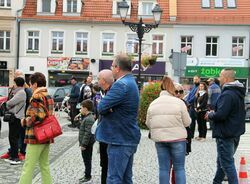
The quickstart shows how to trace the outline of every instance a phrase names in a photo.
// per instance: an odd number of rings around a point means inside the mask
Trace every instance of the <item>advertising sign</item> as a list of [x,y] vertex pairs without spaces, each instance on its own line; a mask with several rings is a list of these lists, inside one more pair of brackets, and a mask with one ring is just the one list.
[[89,58],[71,57],[48,57],[47,60],[47,66],[48,70],[67,70],[71,71],[72,70],[76,71],[89,70],[89,62],[90,64]]
[[[149,67],[141,67],[141,74],[144,75],[164,75],[165,73],[165,62],[156,62],[155,64]],[[99,65],[99,69],[100,71],[104,69],[110,69],[111,65],[112,65],[112,61],[110,60],[100,60]],[[138,74],[139,68],[139,62],[137,61],[136,60],[133,64],[132,69],[132,73],[134,74]]]
[[[185,76],[188,77],[192,77],[196,75],[197,75],[201,77],[207,78],[212,77],[219,77],[219,75],[222,69],[226,68],[225,67],[221,67],[197,66],[187,66],[186,69]],[[229,67],[236,71],[236,78],[248,78],[248,68],[244,67]]]

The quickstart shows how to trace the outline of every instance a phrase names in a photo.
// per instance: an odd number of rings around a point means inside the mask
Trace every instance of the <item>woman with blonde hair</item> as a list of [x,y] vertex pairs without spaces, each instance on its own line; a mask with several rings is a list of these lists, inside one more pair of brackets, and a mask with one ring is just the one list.
[[173,167],[175,174],[175,179],[176,183],[181,184],[186,184],[185,165],[186,144],[187,132],[185,127],[188,127],[191,121],[185,103],[180,99],[175,97],[175,90],[176,90],[171,78],[164,76],[161,86],[162,90],[159,97],[153,101],[150,105],[148,109],[147,114],[146,124],[150,130],[151,138],[155,143],[156,148],[158,157],[159,167],[159,183],[162,184],[169,183],[170,177],[170,163],[172,160]]

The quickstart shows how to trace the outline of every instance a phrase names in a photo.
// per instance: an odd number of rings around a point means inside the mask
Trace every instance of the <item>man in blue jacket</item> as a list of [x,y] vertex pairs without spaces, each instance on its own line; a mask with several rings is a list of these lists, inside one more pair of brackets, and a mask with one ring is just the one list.
[[115,57],[111,67],[113,75],[116,80],[104,98],[100,102],[98,106],[98,111],[101,116],[100,124],[98,126],[96,130],[96,140],[102,142],[107,143],[108,145],[107,154],[108,152],[108,173],[107,184],[132,184],[132,172],[133,158],[140,140],[140,130],[138,126],[137,119],[139,104],[139,93],[137,85],[133,76],[131,73],[132,67],[131,61],[127,55],[123,54],[120,54]]
[[79,110],[76,108],[79,96],[80,90],[80,88],[77,83],[77,80],[73,75],[70,81],[72,85],[72,87],[71,91],[69,95],[70,99],[69,100],[70,108],[70,112],[71,124],[67,126],[74,128],[76,127],[74,120],[75,116],[77,115]]
[[189,112],[189,114],[191,118],[191,122],[190,126],[191,132],[191,138],[194,138],[195,128],[197,118],[196,117],[196,112],[194,108],[194,104],[196,97],[195,95],[197,91],[198,87],[200,83],[200,77],[198,76],[194,76],[193,79],[194,86],[191,89],[185,101],[186,101],[188,106]]
[[211,111],[207,114],[206,118],[213,120],[214,124],[213,133],[213,138],[216,138],[217,150],[217,170],[212,184],[221,184],[224,178],[225,174],[227,175],[229,184],[238,184],[238,180],[233,157],[236,150],[238,146],[240,140],[240,136],[245,132],[245,113],[244,99],[246,90],[242,83],[235,81],[235,71],[231,69],[223,69],[220,74],[220,83],[222,87],[222,92],[218,99],[215,107],[215,111]]
[[[209,78],[207,81],[209,85],[208,90],[208,106],[209,110],[214,110],[215,108],[216,103],[218,98],[221,93],[221,89],[219,85],[217,85],[214,81],[216,80],[213,78]],[[210,120],[209,124],[210,122],[210,130],[212,130],[213,124]]]

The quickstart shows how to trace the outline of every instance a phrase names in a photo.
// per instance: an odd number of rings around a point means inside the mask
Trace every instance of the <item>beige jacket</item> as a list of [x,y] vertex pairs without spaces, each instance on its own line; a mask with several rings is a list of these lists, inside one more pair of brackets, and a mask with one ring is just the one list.
[[156,142],[167,141],[173,141],[177,140],[184,139],[187,137],[187,133],[185,127],[189,126],[191,122],[187,108],[184,102],[176,97],[173,96],[166,91],[165,90],[160,93],[160,96],[151,103],[148,109],[147,114],[146,124],[150,130],[151,138],[152,140]]

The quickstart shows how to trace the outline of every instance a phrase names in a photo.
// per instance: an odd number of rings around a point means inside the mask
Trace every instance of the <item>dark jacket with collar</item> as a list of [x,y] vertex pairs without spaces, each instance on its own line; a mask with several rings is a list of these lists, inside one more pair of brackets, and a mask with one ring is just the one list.
[[240,83],[237,81],[230,83],[224,85],[222,91],[222,92],[217,101],[214,112],[209,113],[208,118],[214,122],[213,137],[216,138],[233,138],[238,137],[243,134],[244,134],[245,130],[245,113],[246,115],[245,108],[244,99],[246,90],[244,86]]
[[77,83],[73,85],[69,96],[70,97],[69,102],[70,103],[77,103],[78,101],[79,94],[80,92],[80,88],[78,84]]

